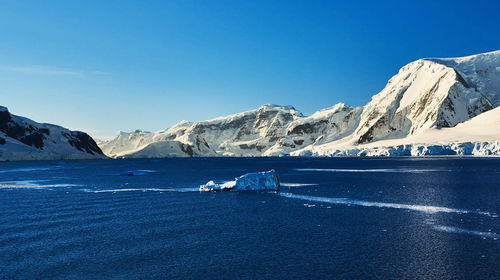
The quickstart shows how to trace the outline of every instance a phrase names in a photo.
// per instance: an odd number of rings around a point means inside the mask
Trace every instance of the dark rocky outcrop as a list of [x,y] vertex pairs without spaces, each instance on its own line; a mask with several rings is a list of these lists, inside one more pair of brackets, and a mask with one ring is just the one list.
[[193,148],[191,145],[183,144],[181,142],[180,146],[182,151],[191,157],[193,157],[194,153]]
[[78,150],[86,152],[93,155],[96,154],[103,155],[103,153],[94,140],[87,134],[83,132],[77,131],[71,131],[71,133],[63,133],[63,136],[67,138],[70,145],[78,149]]
[[32,146],[38,149],[43,149],[44,145],[45,135],[49,135],[51,133],[46,129],[40,129],[34,126],[30,125],[23,126],[13,121],[10,112],[6,111],[0,111],[0,131],[5,133],[9,137],[13,138],[27,145]]
[[255,144],[249,144],[251,145],[245,144],[241,144],[238,146],[242,149],[248,150],[249,149],[257,149],[260,153],[264,148],[265,150],[266,146]]
[[[50,159],[53,153],[57,159],[69,155],[72,159],[81,157],[72,153],[72,149],[67,147],[73,147],[77,150],[92,155],[103,156],[104,154],[93,139],[87,133],[76,131],[71,131],[56,125],[37,123],[26,118],[13,115],[4,107],[0,107],[0,132],[4,133],[6,137],[16,140],[28,146],[34,147],[42,152],[45,151],[49,153],[49,155],[40,154],[42,158]],[[7,140],[2,137],[0,140],[0,144],[5,145]],[[61,136],[67,140],[67,143],[61,139]],[[82,158],[91,158],[93,157],[82,156]],[[28,148],[27,153],[33,153]],[[56,154],[61,151],[61,155]]]
[[320,121],[313,123],[307,123],[295,126],[292,130],[287,133],[287,135],[294,135],[292,134],[301,135],[308,134],[317,133],[320,127],[324,124],[328,123],[328,120],[320,120]]

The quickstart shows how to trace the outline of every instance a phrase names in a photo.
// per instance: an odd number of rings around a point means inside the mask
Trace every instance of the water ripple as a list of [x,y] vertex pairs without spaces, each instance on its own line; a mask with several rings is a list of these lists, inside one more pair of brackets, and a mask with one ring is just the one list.
[[444,232],[462,234],[472,235],[479,236],[484,238],[488,238],[496,240],[500,237],[500,235],[496,233],[492,232],[484,232],[472,230],[464,229],[456,227],[439,225],[437,226],[433,226],[433,229]]
[[410,210],[428,213],[430,214],[441,213],[469,214],[475,214],[484,215],[492,217],[497,217],[496,214],[484,211],[452,208],[435,206],[404,204],[395,203],[375,202],[358,200],[343,198],[315,197],[317,196],[298,195],[291,193],[280,193],[279,195],[283,197],[318,202],[328,203],[333,204],[350,205],[354,205],[368,207],[389,208]]

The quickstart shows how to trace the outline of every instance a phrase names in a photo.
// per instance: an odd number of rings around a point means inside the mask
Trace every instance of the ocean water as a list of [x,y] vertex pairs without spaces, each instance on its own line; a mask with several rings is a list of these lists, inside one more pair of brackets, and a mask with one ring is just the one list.
[[[0,279],[342,279],[500,279],[500,159],[454,158],[216,158],[195,158],[191,159],[145,159],[137,160],[8,162],[0,163]],[[276,169],[283,187],[280,193],[199,193],[197,187],[210,180],[224,181],[249,172]]]

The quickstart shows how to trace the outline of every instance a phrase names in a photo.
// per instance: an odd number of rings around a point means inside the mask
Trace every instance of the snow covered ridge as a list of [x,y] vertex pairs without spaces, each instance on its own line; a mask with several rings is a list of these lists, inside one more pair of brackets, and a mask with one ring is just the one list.
[[223,156],[256,156],[285,154],[314,143],[318,144],[338,139],[351,133],[354,129],[359,117],[361,110],[340,103],[330,108],[320,111],[309,117],[305,117],[292,106],[264,105],[254,110],[206,121],[194,123],[184,122],[178,124],[167,130],[154,133],[145,133],[141,131],[137,131],[126,134],[122,133],[112,140],[101,143],[100,146],[104,153],[114,158],[157,157]]
[[270,171],[251,173],[246,174],[236,178],[234,181],[230,181],[223,183],[215,183],[214,181],[210,181],[205,184],[200,186],[200,191],[208,192],[229,191],[279,191],[280,185],[278,176],[274,170],[270,170]]
[[[497,109],[500,104],[500,50],[461,58],[432,59],[420,59],[404,66],[388,82],[383,90],[374,96],[366,106],[353,107],[340,103],[306,117],[291,106],[266,105],[254,110],[201,122],[192,123],[184,121],[164,131],[152,133],[137,131],[118,135],[115,139],[99,144],[106,155],[113,157],[245,156],[315,155],[349,155],[358,156],[387,155],[419,155],[436,154],[439,148],[429,148],[424,152],[408,151],[408,145],[415,147],[443,146],[441,154],[481,154],[499,155],[494,147],[500,138],[500,125],[491,121],[499,119],[500,113]],[[482,149],[454,148],[459,142],[463,147],[473,145]],[[477,127],[484,127],[479,132]]]
[[70,159],[101,159],[106,157],[92,138],[84,132],[72,131],[56,125],[38,123],[26,118],[10,114],[7,108],[0,106],[0,161],[11,160],[47,160]]

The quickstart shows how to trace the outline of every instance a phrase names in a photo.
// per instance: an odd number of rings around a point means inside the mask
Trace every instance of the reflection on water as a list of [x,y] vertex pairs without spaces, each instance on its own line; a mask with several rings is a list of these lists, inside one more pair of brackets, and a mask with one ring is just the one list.
[[496,216],[496,214],[492,214],[488,212],[476,210],[464,209],[459,209],[435,206],[415,205],[392,203],[376,202],[356,200],[355,199],[339,198],[319,197],[303,195],[299,195],[291,193],[280,193],[280,196],[297,199],[319,202],[335,204],[350,205],[354,205],[368,207],[390,208],[399,209],[404,209],[408,210],[424,212],[429,214],[440,213],[470,214],[475,214],[491,216]]

